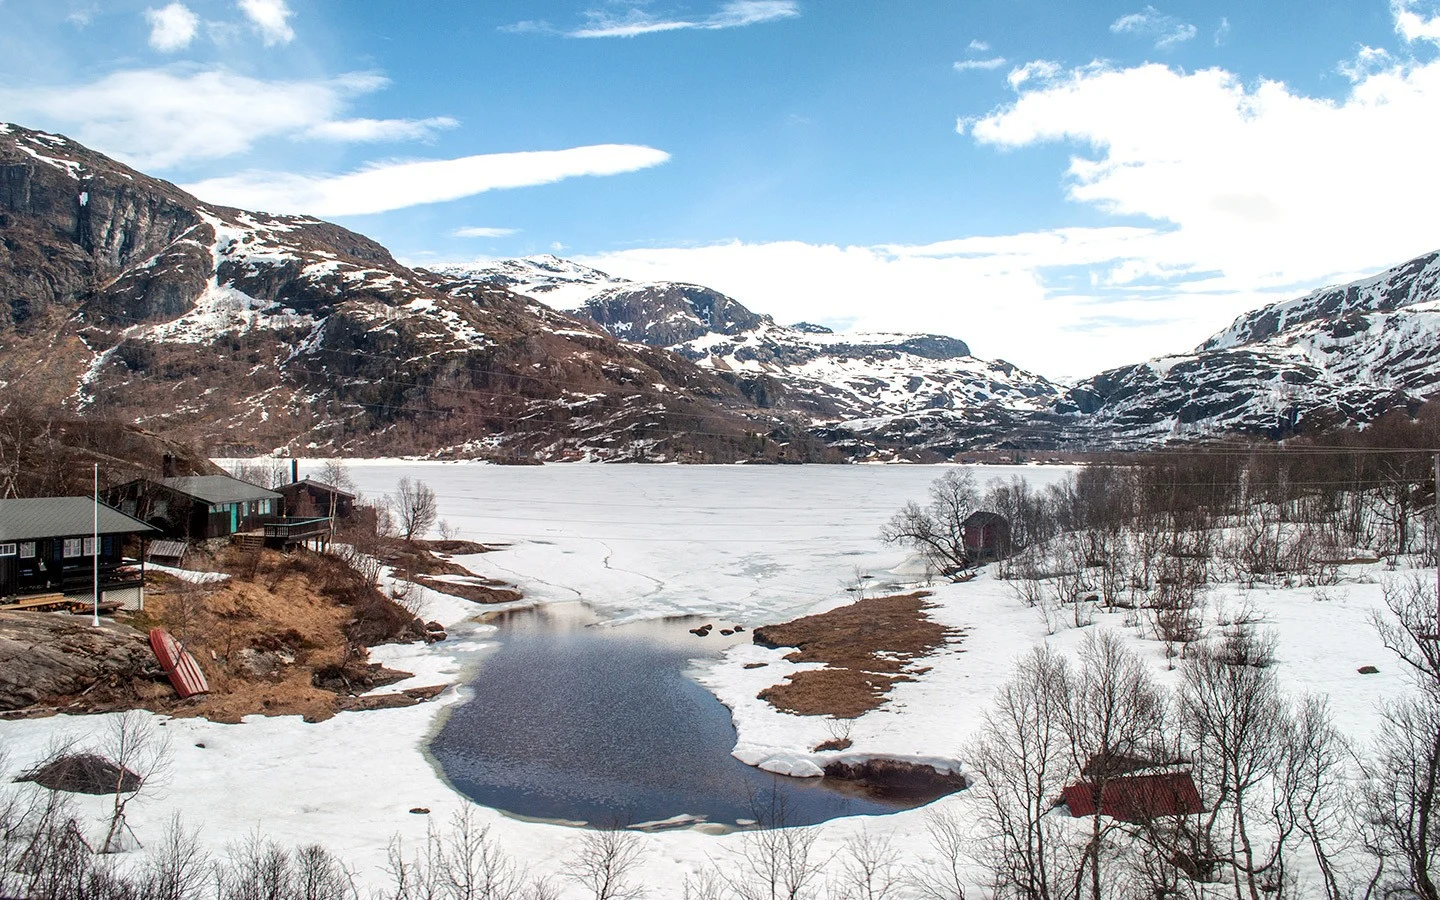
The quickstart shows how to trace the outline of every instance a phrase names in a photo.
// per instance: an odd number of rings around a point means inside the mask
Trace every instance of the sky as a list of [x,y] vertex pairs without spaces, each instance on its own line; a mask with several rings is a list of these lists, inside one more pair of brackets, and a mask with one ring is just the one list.
[[408,0],[0,0],[0,120],[62,133],[217,204],[321,216],[378,239],[408,264],[429,266],[553,252],[627,278],[705,283],[784,323],[806,320],[840,330],[925,331],[962,337],[974,351],[1061,380],[1194,347],[1247,309],[1383,269],[1440,246],[1440,0],[1275,0],[1263,3],[997,0]]

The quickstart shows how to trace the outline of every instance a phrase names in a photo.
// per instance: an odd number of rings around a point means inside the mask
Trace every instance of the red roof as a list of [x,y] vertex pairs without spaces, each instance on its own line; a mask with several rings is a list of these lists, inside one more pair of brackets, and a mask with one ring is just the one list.
[[[1110,780],[1103,785],[1100,814],[1114,819],[1133,822],[1156,818],[1201,813],[1204,808],[1193,780],[1188,772],[1117,777]],[[1065,787],[1062,792],[1062,800],[1074,818],[1095,815],[1095,785],[1081,782]]]

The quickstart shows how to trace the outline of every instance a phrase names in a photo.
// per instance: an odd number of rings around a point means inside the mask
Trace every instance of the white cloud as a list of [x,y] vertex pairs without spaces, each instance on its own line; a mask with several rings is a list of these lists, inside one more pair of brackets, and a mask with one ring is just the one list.
[[1007,61],[1003,56],[994,58],[973,60],[964,60],[958,61],[953,64],[955,71],[960,72],[976,70],[993,70],[1002,67]]
[[35,122],[43,127],[62,128],[85,144],[144,169],[158,169],[199,160],[216,159],[242,153],[261,140],[277,138],[353,141],[402,140],[427,136],[436,129],[453,126],[453,119],[350,119],[343,114],[353,98],[384,88],[389,80],[375,73],[354,73],[312,81],[263,80],[220,70],[168,68],[116,72],[88,84],[19,89],[0,87],[0,119]]
[[977,39],[972,39],[967,48],[972,51],[982,53],[987,52],[991,49],[991,45],[988,42]]
[[969,132],[982,144],[1009,149],[1059,141],[1090,150],[1073,157],[1067,173],[1069,197],[1114,214],[1147,218],[1174,227],[1168,262],[1198,271],[1219,271],[1241,283],[1309,281],[1332,273],[1385,266],[1440,245],[1440,231],[1428,211],[1440,203],[1440,184],[1434,177],[1433,148],[1440,144],[1440,61],[1393,67],[1363,75],[1341,100],[1307,97],[1274,80],[1250,84],[1220,68],[1187,73],[1154,64],[1125,69],[1090,67],[1031,91],[972,125]]
[[1147,6],[1141,12],[1124,15],[1114,21],[1109,28],[1114,34],[1135,34],[1153,39],[1156,49],[1166,49],[1194,38],[1197,33],[1196,27],[1173,16],[1163,14],[1152,6]]
[[174,52],[185,48],[192,42],[198,30],[199,17],[181,2],[173,2],[158,10],[151,8],[146,10],[145,15],[151,26],[149,41],[151,47],[162,52]]
[[1336,71],[1348,78],[1353,82],[1359,82],[1372,73],[1397,66],[1398,62],[1387,50],[1362,45],[1352,60],[1343,61],[1337,65]]
[[1058,63],[1047,60],[1034,60],[1015,68],[1007,75],[1007,81],[1013,89],[1018,90],[1025,84],[1032,81],[1047,81],[1061,74],[1063,69]]
[[1046,232],[970,238],[927,245],[845,246],[797,242],[745,243],[737,241],[698,247],[634,249],[576,257],[579,262],[634,280],[680,280],[708,285],[781,322],[812,321],[842,330],[915,331],[949,334],[966,340],[977,355],[1003,359],[1052,377],[1080,377],[1146,355],[1135,348],[1184,349],[1194,345],[1266,296],[1231,293],[1197,304],[1191,296],[1175,295],[1153,299],[1133,288],[1094,287],[1070,270],[1096,266],[1100,271],[1156,253],[1168,239],[1165,232],[1147,227],[1070,228]]
[[[727,0],[714,14],[698,19],[667,18],[653,15],[644,9],[642,4],[631,4],[621,14],[605,9],[586,11],[587,25],[568,32],[568,36],[580,38],[633,37],[646,34],[682,30],[715,30],[742,27],[800,16],[799,3],[795,0]],[[526,22],[511,26],[511,30],[537,30],[534,23]]]
[[495,227],[480,227],[473,226],[458,228],[451,232],[452,237],[467,238],[493,238],[509,236],[518,233],[518,229]]
[[285,0],[238,0],[238,5],[241,11],[260,34],[266,46],[290,43],[296,36],[288,21],[293,14]]
[[369,142],[421,140],[431,137],[436,130],[455,128],[459,125],[458,120],[450,117],[433,117],[422,119],[374,119],[366,118],[337,120],[318,123],[306,131],[306,135],[313,138],[340,142]]
[[789,242],[636,249],[585,257],[581,261],[626,278],[687,280],[708,284],[784,321],[811,320],[838,327],[934,330],[967,339],[978,354],[1003,358],[1051,376],[1082,375],[1156,354],[1189,350],[1247,309],[1382,269],[1440,247],[1440,180],[1434,177],[1434,148],[1440,145],[1440,63],[1376,58],[1340,98],[1316,98],[1274,81],[1251,82],[1217,68],[1188,73],[1157,64],[1120,68],[1098,64],[1051,74],[1049,65],[1022,67],[1018,97],[965,129],[980,145],[1011,150],[1056,143],[1075,148],[1065,176],[1069,199],[1135,224],[973,237],[921,245],[838,246]]
[[1440,44],[1440,10],[1435,11],[1432,15],[1426,16],[1416,12],[1415,8],[1420,5],[1416,0],[1391,0],[1391,10],[1395,20],[1395,30],[1408,43],[1419,41],[1426,41]]
[[479,155],[453,159],[383,163],[341,175],[305,175],[292,173],[251,171],[186,185],[186,189],[205,201],[277,213],[302,213],[321,216],[341,216],[377,213],[418,205],[453,200],[492,190],[546,184],[577,176],[621,174],[659,165],[670,159],[668,153],[652,148],[633,145],[594,145],[556,151],[537,151]]

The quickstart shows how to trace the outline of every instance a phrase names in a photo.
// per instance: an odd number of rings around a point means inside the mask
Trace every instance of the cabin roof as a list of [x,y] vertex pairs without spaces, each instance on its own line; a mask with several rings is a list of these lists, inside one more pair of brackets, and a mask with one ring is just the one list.
[[[1157,818],[1201,813],[1205,809],[1189,772],[1173,772],[1145,775],[1123,776],[1106,781],[1101,791],[1100,814],[1123,821],[1137,822]],[[1073,817],[1091,816],[1096,813],[1093,784],[1082,782],[1064,787],[1061,799]]]
[[997,513],[989,511],[977,511],[970,514],[962,523],[962,527],[967,526],[982,526],[997,523],[1007,523],[1005,517]]
[[210,504],[221,504],[268,499],[280,499],[282,495],[274,491],[225,475],[210,475],[160,478],[153,481],[170,489]]
[[355,495],[331,485],[306,477],[307,478],[278,487],[279,492],[287,495],[302,487],[309,487],[322,492],[335,494],[336,496],[355,499]]
[[[93,533],[96,523],[96,501],[88,497],[61,497],[57,498],[17,498],[0,500],[0,540],[5,542],[86,535]],[[103,535],[150,533],[158,530],[151,526],[102,503],[98,505],[98,532]]]

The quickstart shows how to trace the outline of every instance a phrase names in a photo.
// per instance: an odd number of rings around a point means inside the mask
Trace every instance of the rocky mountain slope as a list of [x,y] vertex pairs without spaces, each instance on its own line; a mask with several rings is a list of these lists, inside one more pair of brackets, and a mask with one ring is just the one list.
[[931,451],[948,457],[963,448],[1000,444],[1034,412],[1047,408],[1061,395],[1057,387],[1045,379],[1004,362],[975,358],[963,341],[940,335],[831,333],[830,329],[804,323],[787,327],[708,287],[674,282],[632,282],[550,255],[441,270],[446,275],[466,284],[499,285],[590,319],[618,338],[670,350],[729,381],[760,407],[801,414],[827,442],[863,456],[883,447]]
[[301,452],[365,454],[439,452],[469,455],[724,460],[753,457],[822,458],[814,439],[761,412],[733,385],[673,354],[617,340],[602,329],[497,286],[452,280],[403,267],[380,245],[346,229],[311,218],[267,215],[205,204],[173,185],[146,176],[60,136],[0,124],[0,380],[6,389],[0,405],[63,410],[141,425],[216,452],[251,453],[286,447]]
[[1328,288],[1248,313],[1189,353],[1109,370],[1072,386],[1049,414],[1036,417],[1036,430],[1053,432],[1055,439],[1094,446],[1141,446],[1231,432],[1274,437],[1370,421],[1392,408],[1412,408],[1435,391],[1440,378],[1440,254],[1437,250],[1369,278]]

